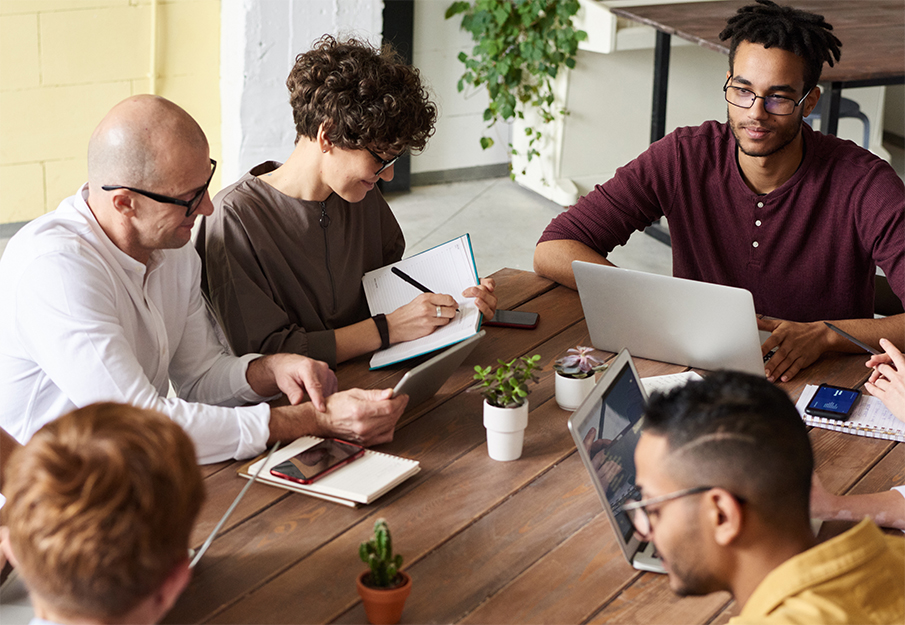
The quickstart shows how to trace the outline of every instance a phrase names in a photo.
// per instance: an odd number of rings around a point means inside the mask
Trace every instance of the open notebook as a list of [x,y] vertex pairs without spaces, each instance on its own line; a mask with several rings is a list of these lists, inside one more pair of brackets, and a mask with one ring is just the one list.
[[371,315],[388,314],[410,302],[423,292],[391,272],[395,266],[433,292],[449,294],[459,303],[459,311],[450,323],[421,338],[397,344],[375,353],[370,362],[370,369],[377,369],[447,347],[476,334],[480,328],[482,317],[472,298],[463,298],[461,294],[465,289],[479,284],[474,257],[469,235],[465,235],[387,266],[366,273],[362,279],[363,286]]
[[276,452],[269,459],[263,458],[256,459],[240,467],[237,474],[249,479],[256,473],[261,464],[267,462],[255,481],[353,507],[370,503],[420,471],[420,462],[367,449],[363,456],[307,485],[276,477],[270,473],[270,469],[323,440],[317,437],[303,436]]

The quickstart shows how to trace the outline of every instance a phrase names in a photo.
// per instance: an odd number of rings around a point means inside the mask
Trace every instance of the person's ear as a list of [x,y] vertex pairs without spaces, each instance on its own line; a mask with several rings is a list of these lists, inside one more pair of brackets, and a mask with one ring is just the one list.
[[803,104],[804,108],[803,113],[805,117],[809,116],[816,107],[821,94],[821,90],[819,86],[815,86],[807,96]]
[[318,129],[317,138],[318,145],[322,152],[325,153],[329,152],[333,147],[333,142],[326,136],[330,128],[329,122],[325,121],[320,124]]
[[155,594],[155,600],[156,606],[160,611],[161,617],[169,611],[175,603],[186,587],[191,579],[192,571],[189,564],[189,559],[185,558],[177,564],[166,578]]
[[14,568],[18,568],[18,561],[12,549],[9,538],[9,528],[3,525],[0,529],[0,550],[7,560]]
[[118,190],[112,192],[111,200],[114,207],[121,216],[130,216],[134,212],[133,199],[128,193],[123,193]]
[[733,543],[740,535],[744,524],[744,511],[738,499],[727,491],[721,488],[714,488],[704,494],[707,515],[713,534],[714,540],[719,546],[726,547]]

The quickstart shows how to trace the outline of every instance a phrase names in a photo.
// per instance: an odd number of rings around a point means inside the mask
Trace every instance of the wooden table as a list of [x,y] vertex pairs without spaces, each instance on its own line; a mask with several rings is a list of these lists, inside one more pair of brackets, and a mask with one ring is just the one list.
[[[842,43],[841,61],[833,67],[825,66],[820,82],[830,83],[829,98],[821,98],[821,130],[826,134],[837,134],[842,89],[905,83],[905,14],[901,0],[860,0],[853,2],[834,0],[788,0],[781,3],[824,16]],[[726,0],[726,1],[616,8],[610,10],[615,14],[656,28],[655,60],[651,136],[652,143],[665,135],[666,98],[669,68],[670,36],[674,35],[727,55],[729,46],[718,38],[728,19],[742,6],[753,4],[753,0]]]
[[[253,485],[196,569],[194,578],[165,623],[363,623],[366,619],[355,589],[355,578],[364,568],[357,555],[358,544],[370,536],[375,518],[386,517],[414,584],[403,615],[403,623],[484,623],[723,622],[735,612],[727,593],[680,600],[669,591],[666,576],[637,572],[625,561],[566,427],[568,413],[558,408],[553,397],[552,361],[569,347],[589,342],[577,293],[528,272],[504,269],[496,274],[500,307],[540,312],[540,323],[534,331],[488,327],[485,339],[433,399],[403,416],[393,442],[379,449],[421,461],[423,471],[371,505],[353,509],[262,485]],[[521,460],[499,463],[487,457],[480,395],[462,392],[471,384],[472,366],[537,353],[542,355],[541,381],[530,396],[531,413]],[[836,492],[883,490],[904,480],[905,446],[816,429],[812,434],[818,466],[827,488]],[[191,541],[198,548],[246,481],[236,476],[236,462],[204,466],[208,497]],[[785,389],[795,398],[808,380],[854,385],[865,378],[864,356],[841,356],[820,360]],[[341,388],[391,386],[405,369],[368,372],[365,358],[340,367]],[[641,376],[681,372],[684,367],[635,359]]]

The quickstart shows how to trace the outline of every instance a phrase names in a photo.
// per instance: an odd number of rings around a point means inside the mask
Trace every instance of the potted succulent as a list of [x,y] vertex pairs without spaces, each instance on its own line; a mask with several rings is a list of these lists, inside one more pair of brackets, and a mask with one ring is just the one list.
[[573,411],[578,407],[593,388],[596,382],[595,373],[604,370],[607,366],[603,361],[596,357],[594,347],[578,346],[568,350],[567,355],[555,362],[554,369],[556,373],[555,382],[555,394],[558,405],[563,409]]
[[381,518],[375,521],[373,538],[360,544],[359,555],[362,561],[369,565],[369,569],[360,574],[357,579],[357,590],[363,601],[368,621],[374,625],[392,625],[399,622],[407,598],[411,590],[412,580],[408,574],[400,570],[403,559],[401,555],[393,553],[392,541],[389,528],[385,519]]
[[524,434],[528,419],[528,384],[539,382],[534,372],[538,367],[540,355],[513,359],[507,363],[498,359],[499,367],[488,366],[484,368],[476,365],[474,378],[480,382],[472,389],[484,395],[483,419],[487,430],[488,452],[491,458],[502,461],[516,460],[521,456]]

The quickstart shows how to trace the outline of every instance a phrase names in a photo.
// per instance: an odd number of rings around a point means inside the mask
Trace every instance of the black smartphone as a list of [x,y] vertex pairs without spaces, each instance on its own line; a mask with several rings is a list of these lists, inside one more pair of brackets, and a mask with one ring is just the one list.
[[361,446],[336,439],[326,439],[274,467],[270,471],[272,475],[303,484],[309,484],[338,468],[354,460],[364,454],[365,449]]
[[529,329],[536,328],[539,317],[538,313],[532,312],[501,310],[497,310],[493,318],[483,322],[483,325]]
[[844,421],[850,416],[858,399],[861,395],[861,391],[825,384],[821,384],[808,404],[805,409],[806,413],[815,416]]

